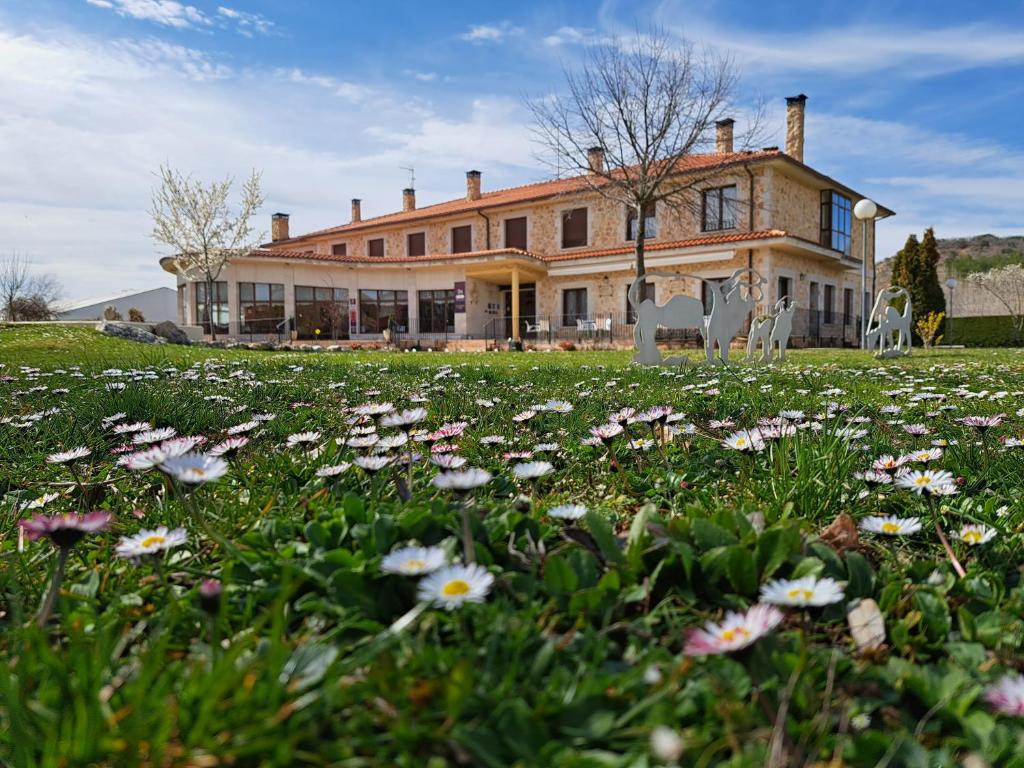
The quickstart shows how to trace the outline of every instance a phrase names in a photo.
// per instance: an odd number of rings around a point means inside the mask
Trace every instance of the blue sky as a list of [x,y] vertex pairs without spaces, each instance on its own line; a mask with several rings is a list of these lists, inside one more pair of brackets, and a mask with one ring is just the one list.
[[880,257],[897,249],[909,232],[933,225],[939,236],[1024,233],[1024,3],[740,2],[725,0],[666,0],[662,2],[317,2],[306,0],[10,0],[0,2],[0,146],[5,151],[0,183],[0,248],[19,251],[62,278],[68,299],[172,283],[159,269],[146,211],[154,171],[162,161],[206,179],[262,168],[268,201],[259,223],[267,231],[271,211],[289,211],[293,233],[347,222],[349,198],[362,197],[364,217],[398,209],[413,165],[420,205],[462,195],[465,169],[481,169],[485,190],[536,180],[544,176],[535,159],[524,100],[560,89],[563,68],[577,62],[585,45],[656,23],[675,35],[733,55],[742,74],[736,119],[760,96],[770,107],[765,144],[783,144],[784,97],[802,92],[809,96],[805,161],[896,210],[899,216],[879,224]]

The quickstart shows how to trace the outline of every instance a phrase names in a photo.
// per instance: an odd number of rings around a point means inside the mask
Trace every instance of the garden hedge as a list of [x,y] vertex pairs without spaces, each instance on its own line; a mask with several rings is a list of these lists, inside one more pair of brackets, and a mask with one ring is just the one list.
[[995,347],[1022,346],[1021,340],[1015,336],[1012,317],[1008,316],[973,316],[946,318],[943,343],[963,345],[970,347]]

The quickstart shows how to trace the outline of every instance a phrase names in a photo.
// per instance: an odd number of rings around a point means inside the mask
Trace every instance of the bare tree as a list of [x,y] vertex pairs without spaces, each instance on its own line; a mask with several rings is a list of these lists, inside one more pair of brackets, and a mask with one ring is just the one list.
[[980,286],[1005,307],[1012,320],[1014,331],[1014,341],[1019,343],[1024,329],[1024,266],[1017,264],[1009,264],[1004,266],[969,274],[966,279],[970,282]]
[[27,258],[16,252],[12,252],[0,261],[0,314],[9,321],[52,319],[56,314],[54,305],[61,293],[60,283],[52,274],[36,272]]
[[254,170],[242,186],[241,200],[237,211],[232,211],[227,200],[235,180],[231,177],[205,184],[168,167],[160,166],[160,185],[153,190],[150,214],[153,220],[152,239],[173,249],[175,270],[187,280],[205,284],[206,303],[206,318],[212,337],[216,338],[212,309],[213,287],[229,259],[248,253],[264,236],[256,234],[250,220],[265,199],[260,187],[261,174]]
[[[625,205],[636,216],[635,249],[637,276],[645,275],[644,252],[647,230],[644,212],[659,203],[677,211],[699,211],[699,202],[693,192],[710,174],[686,166],[686,158],[709,149],[715,122],[726,118],[736,94],[739,74],[732,60],[669,38],[664,31],[656,29],[648,33],[637,32],[630,41],[616,40],[589,48],[579,71],[566,71],[567,94],[528,101],[533,117],[535,138],[541,148],[537,159],[560,174],[580,175],[587,187],[609,200]],[[758,107],[741,139],[741,145],[755,139],[760,132],[762,110]],[[598,149],[604,162],[593,162]]]

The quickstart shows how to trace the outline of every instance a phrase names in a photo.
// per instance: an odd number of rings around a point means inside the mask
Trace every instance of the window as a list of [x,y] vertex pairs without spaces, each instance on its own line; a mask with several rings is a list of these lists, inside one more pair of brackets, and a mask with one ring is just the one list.
[[792,280],[790,277],[780,276],[778,279],[777,296],[777,300],[784,298],[793,298],[792,291]]
[[407,235],[407,256],[412,257],[421,256],[425,255],[425,233],[420,232]]
[[527,217],[519,217],[517,218],[506,219],[504,223],[505,239],[504,243],[506,248],[517,248],[523,250],[527,250]]
[[702,197],[702,221],[703,231],[716,231],[735,228],[735,220],[737,189],[735,185],[722,187],[704,190]]
[[588,208],[577,208],[562,213],[562,248],[570,248],[586,246],[588,241]]
[[[644,217],[645,239],[656,237],[656,212],[654,202],[643,207]],[[631,207],[627,209],[626,224],[626,240],[632,241],[637,238],[638,220],[635,209]]]
[[408,328],[408,291],[382,290],[359,290],[360,328],[360,333],[379,333],[388,328],[393,328],[404,333]]
[[705,315],[711,314],[713,299],[712,286],[724,282],[724,279],[705,279],[701,281],[702,297]]
[[844,325],[848,325],[852,324],[853,301],[854,297],[853,289],[849,288],[844,289],[843,304],[843,321]]
[[[229,333],[228,285],[226,281],[215,281],[212,286],[212,298],[211,311],[213,328],[212,333]],[[197,282],[195,286],[196,304],[196,323],[202,325],[204,334],[211,334],[210,322],[207,315],[207,293],[208,285],[204,282]]]
[[295,286],[295,329],[299,338],[308,339],[336,339],[348,337],[348,328],[347,309],[348,289],[317,286]]
[[826,284],[824,287],[824,321],[826,324],[830,324],[834,322],[834,311],[835,289],[833,285]]
[[367,256],[372,257],[383,257],[385,254],[384,238],[378,238],[376,239],[367,240]]
[[587,288],[563,289],[562,300],[562,326],[575,326],[578,319],[587,319]]
[[454,297],[454,290],[424,290],[418,292],[418,302],[419,332],[424,333],[454,333],[455,324]]
[[337,243],[332,245],[331,251],[332,255],[339,256],[347,256],[347,243]]
[[[639,297],[640,302],[647,299],[655,300],[655,286],[653,282],[645,281],[641,286]],[[629,301],[628,295],[630,286],[626,286],[626,324],[634,324],[637,319],[636,313],[632,305]]]
[[239,309],[241,322],[240,333],[276,334],[278,325],[284,321],[284,284],[240,282],[238,286],[239,296]]
[[451,231],[451,253],[466,253],[472,251],[472,229],[470,225],[463,225],[465,226],[453,227]]
[[851,253],[851,199],[832,190],[823,190],[821,194],[821,229],[820,244],[847,255]]

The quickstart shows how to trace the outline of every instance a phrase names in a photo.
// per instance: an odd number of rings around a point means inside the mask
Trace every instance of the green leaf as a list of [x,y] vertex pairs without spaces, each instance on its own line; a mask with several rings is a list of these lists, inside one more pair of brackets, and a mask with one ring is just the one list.
[[737,542],[736,536],[722,527],[704,518],[694,520],[692,528],[695,542],[700,550],[707,550],[722,546],[730,546]]
[[848,578],[848,584],[846,590],[846,599],[874,597],[875,578],[873,570],[865,557],[857,552],[851,551],[846,554],[846,566]]
[[554,594],[566,594],[575,591],[578,584],[578,579],[575,572],[565,559],[557,556],[552,556],[547,558],[544,564],[543,580],[548,590]]
[[619,543],[615,537],[610,523],[600,514],[594,510],[588,510],[586,516],[587,526],[606,561],[618,563],[624,559]]
[[811,575],[820,576],[824,569],[824,563],[819,559],[815,557],[806,557],[795,567],[792,576],[795,579]]
[[776,528],[767,529],[758,539],[754,556],[758,573],[761,581],[767,580],[789,556],[799,543],[799,533],[793,528]]
[[738,593],[749,596],[754,594],[757,590],[758,584],[757,570],[753,556],[746,548],[737,545],[730,548],[727,558],[726,571],[729,580],[733,587]]

